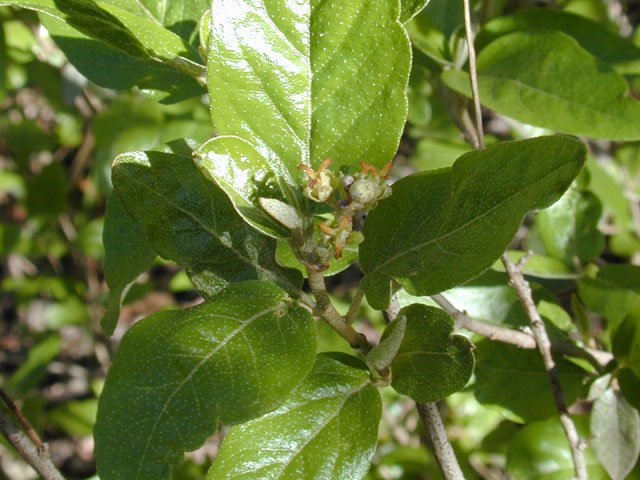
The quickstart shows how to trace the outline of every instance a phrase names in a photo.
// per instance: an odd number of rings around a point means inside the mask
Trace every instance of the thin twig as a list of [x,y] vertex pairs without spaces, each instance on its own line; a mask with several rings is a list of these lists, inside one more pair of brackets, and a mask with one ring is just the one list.
[[[491,324],[473,318],[453,305],[441,294],[430,296],[436,303],[453,317],[457,328],[462,328],[486,337],[493,340],[514,345],[520,348],[527,349],[535,349],[537,346],[534,336],[530,334],[509,328]],[[613,356],[611,353],[595,349],[587,348],[581,348],[573,344],[561,342],[552,342],[552,352],[586,359],[599,370],[613,360]]]
[[321,272],[316,271],[311,268],[307,268],[309,284],[312,292],[316,300],[315,311],[321,317],[341,336],[348,341],[352,348],[360,350],[364,354],[368,353],[372,348],[372,346],[363,334],[358,332],[338,313],[330,299],[327,292],[324,277]]
[[[437,406],[436,402],[422,403],[416,403],[416,407],[420,418],[423,423],[430,440],[433,452],[445,480],[464,480],[464,476],[462,472],[448,437]],[[385,311],[385,318],[392,322],[399,313],[399,303],[395,294],[392,295],[389,307]]]
[[582,445],[575,426],[568,412],[563,392],[560,384],[555,362],[551,352],[551,344],[543,322],[533,300],[530,287],[522,273],[522,262],[515,264],[506,253],[501,258],[509,276],[511,285],[517,293],[523,306],[529,317],[532,331],[550,380],[553,394],[560,419],[569,442],[576,474],[578,480],[588,480],[588,475]]
[[464,480],[464,476],[456,458],[454,451],[449,440],[436,403],[416,403],[417,409],[430,439],[433,450],[441,471],[445,480]]
[[364,296],[364,291],[360,288],[358,288],[353,298],[349,309],[346,316],[346,321],[349,325],[353,324],[356,319],[360,309],[360,306]]
[[477,134],[477,144],[473,146],[477,149],[484,149],[484,138],[482,120],[482,116],[479,93],[476,66],[476,57],[473,39],[473,34],[471,24],[470,0],[463,0],[465,28],[467,45],[468,49],[470,70],[470,79],[475,115]]
[[41,444],[41,447],[36,446],[32,440],[16,426],[9,413],[5,408],[0,407],[0,432],[11,444],[25,461],[34,468],[43,480],[64,480],[64,478],[57,469],[51,460],[46,444]]
[[30,423],[24,416],[9,396],[4,390],[5,389],[0,388],[0,396],[9,409],[14,415],[22,425],[26,433],[36,446],[39,449],[43,448],[43,443]]

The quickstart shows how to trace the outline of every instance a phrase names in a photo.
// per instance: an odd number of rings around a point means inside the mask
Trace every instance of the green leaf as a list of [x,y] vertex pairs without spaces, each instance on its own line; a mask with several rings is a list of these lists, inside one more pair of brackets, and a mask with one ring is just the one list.
[[317,478],[359,480],[368,472],[370,460],[376,448],[378,427],[381,414],[381,403],[379,393],[370,383],[368,370],[354,358],[343,354],[319,354],[311,373],[280,408],[260,418],[232,428],[225,438],[220,451],[207,475],[208,480],[230,480],[234,479],[253,480],[295,480]]
[[640,409],[640,378],[635,375],[631,369],[627,368],[623,368],[618,371],[617,377],[621,392],[625,398],[636,410]]
[[64,167],[58,162],[54,161],[45,167],[33,178],[27,184],[26,206],[31,216],[41,215],[46,216],[56,216],[62,213],[67,207],[67,201],[69,177]]
[[604,236],[598,229],[598,223],[602,214],[602,206],[598,198],[590,192],[582,192],[575,188],[570,188],[554,205],[538,213],[536,220],[537,231],[548,254],[552,257],[562,261],[567,265],[574,266],[576,258],[583,262],[599,256],[604,248]]
[[400,18],[401,22],[405,23],[415,16],[427,6],[430,0],[401,0],[401,7]]
[[47,374],[47,366],[62,352],[61,338],[56,334],[48,336],[44,339],[29,349],[27,358],[6,383],[6,387],[12,392],[18,395],[23,395],[32,388],[36,387],[40,383]]
[[[435,402],[463,388],[470,379],[474,366],[473,345],[465,336],[453,335],[454,323],[450,315],[439,308],[416,304],[402,309],[397,317],[407,316],[406,330],[399,350],[392,363],[392,385],[395,390],[409,396],[419,402]],[[400,320],[395,320],[392,325]]]
[[[151,2],[147,5],[131,0],[116,0],[97,2],[90,0],[0,0],[0,5],[11,5],[34,10],[44,14],[42,21],[71,62],[86,76],[100,85],[108,88],[125,89],[135,85],[144,90],[151,89],[158,100],[173,102],[201,94],[205,91],[195,78],[204,73],[204,67],[196,49],[186,37],[193,37],[199,17],[188,21],[187,16],[199,9],[205,0],[172,2]],[[161,10],[170,29],[165,28],[152,13],[156,8]],[[186,35],[183,39],[178,35]]]
[[[548,420],[531,423],[518,431],[509,444],[506,469],[514,480],[529,480],[533,478],[537,480],[572,480],[575,476],[574,466],[566,435],[558,418],[549,418]],[[600,466],[592,448],[588,447],[585,451],[585,459],[590,480],[609,480],[604,469]],[[576,424],[579,434],[583,438],[589,438],[588,418],[584,416],[576,416],[572,418]]]
[[262,198],[284,201],[289,197],[295,199],[293,180],[287,185],[285,179],[290,175],[281,163],[270,163],[248,142],[238,137],[222,136],[213,139],[200,146],[196,152],[195,159],[196,163],[206,176],[215,182],[229,197],[239,215],[253,227],[265,234],[274,237],[289,237],[292,232],[266,212],[258,200]]
[[362,285],[372,306],[384,309],[389,302],[389,281],[395,277],[411,294],[424,295],[435,294],[470,280],[487,270],[503,252],[515,233],[524,215],[530,210],[549,206],[559,198],[580,171],[585,157],[584,145],[571,139],[560,137],[541,137],[517,142],[504,142],[480,151],[470,152],[460,157],[451,168],[417,173],[401,179],[393,185],[393,194],[368,215],[363,231],[365,239],[360,248],[361,267],[365,275]]
[[165,103],[173,103],[204,94],[205,90],[193,76],[165,63],[153,60],[136,58],[104,43],[90,38],[70,27],[63,21],[51,16],[42,14],[39,18],[70,62],[85,76],[99,86],[119,90],[124,90],[137,86],[142,92],[156,100]]
[[591,432],[593,436],[592,446],[598,458],[613,480],[624,480],[633,468],[640,453],[640,416],[637,410],[627,403],[625,399],[617,392],[609,389],[594,402],[591,414]]
[[476,49],[481,50],[488,44],[501,36],[518,31],[545,30],[560,31],[574,38],[584,49],[603,62],[609,65],[622,74],[633,75],[640,74],[640,49],[628,40],[618,35],[601,23],[593,21],[580,15],[552,8],[530,8],[517,11],[514,15],[496,18],[485,24],[476,39]]
[[295,297],[301,284],[301,276],[297,271],[280,267],[275,260],[276,240],[264,236],[245,223],[237,214],[224,192],[202,174],[191,158],[160,152],[133,152],[117,156],[113,169],[113,179],[114,189],[129,214],[142,224],[149,242],[162,257],[187,267],[193,282],[204,294],[211,296],[229,283],[247,280],[263,280],[276,282]]
[[110,3],[138,16],[148,19],[163,26],[182,38],[190,44],[195,45],[198,41],[198,23],[205,12],[210,6],[210,0],[103,0],[107,3]]
[[84,436],[88,436],[92,435],[96,416],[97,406],[97,400],[93,398],[90,399],[69,401],[55,407],[47,413],[49,421],[61,428],[70,435]]
[[[498,38],[480,52],[477,61],[479,91],[482,104],[491,109],[522,122],[569,134],[614,140],[632,140],[640,138],[640,103],[628,95],[628,85],[622,76],[583,49],[574,39],[560,32],[550,31],[516,32]],[[467,96],[471,96],[468,73],[451,70],[444,73],[442,77],[447,86]]]
[[[553,279],[574,279],[583,275],[572,273],[569,269],[563,262],[547,256],[536,254],[530,254],[523,268],[523,273],[535,277]],[[530,252],[515,250],[508,250],[507,253],[514,263],[516,263]],[[492,267],[493,270],[500,272],[505,272],[506,270],[501,260],[497,260]]]
[[596,278],[584,277],[578,283],[578,292],[585,305],[591,310],[603,314],[608,321],[607,331],[614,332],[620,324],[631,312],[640,307],[640,267],[632,265],[618,264],[610,264],[601,268]]
[[281,162],[297,184],[302,183],[303,173],[296,168],[303,163],[316,169],[326,157],[333,158],[335,168],[364,161],[380,167],[393,158],[406,120],[407,102],[405,90],[408,80],[411,54],[407,35],[399,21],[399,3],[385,0],[356,0],[336,5],[328,0],[296,1],[214,0],[212,4],[212,25],[207,64],[212,119],[220,135],[236,135],[252,143],[270,163]]
[[[483,404],[500,406],[510,420],[524,423],[545,418],[558,414],[551,390],[550,381],[538,350],[524,350],[512,345],[486,340],[479,342],[475,352],[476,360],[474,393],[478,401]],[[571,405],[578,397],[587,373],[572,363],[562,358],[556,358],[557,371],[567,404]]]
[[402,345],[406,328],[407,319],[404,315],[398,317],[397,321],[393,322],[386,328],[380,343],[367,353],[365,357],[365,361],[372,370],[379,371],[389,367],[393,361]]
[[213,300],[193,308],[163,312],[150,316],[133,326],[125,335],[107,377],[99,403],[95,434],[98,471],[102,480],[120,479],[157,480],[170,478],[171,467],[181,462],[182,452],[197,449],[214,431],[218,421],[230,424],[243,422],[261,415],[279,406],[312,368],[316,349],[315,325],[310,314],[292,302],[281,289],[267,282],[248,282],[231,285]]
[[622,368],[623,367],[630,368],[636,377],[640,377],[640,309],[636,308],[621,324],[616,331],[613,338],[612,347],[614,356]]
[[106,282],[109,288],[109,297],[104,315],[101,321],[101,326],[106,335],[112,335],[118,320],[121,305],[129,289],[139,275],[148,269],[156,257],[156,252],[148,243],[141,223],[132,219],[126,212],[117,195],[111,195],[106,206],[103,236],[103,241],[105,252],[104,273]]

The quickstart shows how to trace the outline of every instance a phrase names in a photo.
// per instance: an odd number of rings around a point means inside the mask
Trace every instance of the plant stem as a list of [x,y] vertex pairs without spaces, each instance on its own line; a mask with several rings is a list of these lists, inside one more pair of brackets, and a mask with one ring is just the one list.
[[364,291],[360,288],[358,288],[352,300],[352,302],[346,316],[346,321],[349,325],[353,324],[357,317],[363,297],[364,297]]
[[471,24],[470,0],[463,0],[464,14],[465,29],[469,58],[470,81],[474,106],[477,134],[476,143],[473,148],[480,149],[484,149],[484,138],[482,120],[482,116],[477,78],[476,63],[476,57],[473,39],[473,34]]
[[416,403],[417,410],[429,436],[434,453],[439,466],[445,480],[464,480],[464,476],[459,465],[452,447],[450,443],[436,403]]
[[[533,300],[530,287],[522,273],[522,261],[516,265],[505,252],[501,257],[510,278],[510,284],[516,291],[525,310],[529,316],[531,328],[550,380],[553,394],[560,419],[569,442],[576,474],[578,480],[587,480],[588,476],[583,449],[575,426],[568,412],[563,392],[559,380],[554,359],[551,352],[551,344],[543,322]],[[527,256],[522,258],[526,260]]]
[[[441,294],[437,294],[430,297],[454,318],[456,324],[456,328],[463,328],[493,340],[514,345],[520,348],[527,349],[534,349],[538,347],[535,339],[531,334],[508,328],[491,324],[472,318],[465,313],[459,310],[453,305]],[[613,359],[613,355],[608,352],[589,348],[581,348],[573,344],[561,342],[552,342],[552,351],[562,354],[586,359],[600,371]]]
[[43,480],[64,480],[64,478],[57,469],[51,460],[46,444],[41,444],[38,446],[16,426],[8,412],[5,408],[0,407],[0,432],[11,444],[25,461],[34,468]]
[[14,415],[22,425],[25,431],[29,437],[38,449],[43,448],[43,444],[41,440],[30,423],[18,408],[13,401],[9,396],[4,390],[5,389],[0,388],[0,396],[9,409]]
[[[450,443],[436,403],[416,403],[416,407],[420,418],[423,423],[431,442],[432,449],[445,480],[464,480],[464,476],[459,465],[451,444]],[[389,322],[394,321],[400,310],[399,303],[395,294],[392,294],[389,307],[385,311],[385,319]]]
[[372,348],[372,346],[363,334],[358,332],[338,313],[330,299],[327,292],[325,282],[322,273],[307,267],[308,278],[311,290],[316,300],[315,310],[338,334],[348,341],[352,348],[360,350],[364,354],[368,353]]

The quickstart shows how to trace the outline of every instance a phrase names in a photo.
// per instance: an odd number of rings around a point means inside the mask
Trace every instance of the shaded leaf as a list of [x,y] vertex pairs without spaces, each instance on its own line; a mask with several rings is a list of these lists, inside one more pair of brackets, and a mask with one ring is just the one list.
[[180,462],[183,452],[198,448],[214,431],[218,421],[231,424],[247,421],[277,407],[312,368],[316,347],[315,326],[310,313],[293,303],[280,288],[265,282],[246,282],[230,286],[213,300],[189,309],[163,312],[150,316],[133,326],[125,335],[107,377],[99,403],[97,421],[95,428],[96,454],[100,478],[106,480],[128,478],[156,480],[170,478],[171,467]]
[[239,136],[253,143],[269,162],[276,158],[284,164],[295,184],[302,182],[303,174],[296,168],[301,163],[316,167],[327,157],[334,159],[334,166],[355,165],[362,160],[380,167],[391,159],[397,148],[406,117],[406,86],[408,79],[411,55],[407,36],[399,21],[399,3],[382,0],[357,0],[339,4],[326,0],[315,0],[301,4],[295,1],[214,0],[211,12],[213,18],[207,63],[212,118],[220,134]]
[[365,359],[368,366],[373,370],[382,370],[390,366],[397,354],[403,342],[407,322],[407,318],[403,315],[398,317],[397,321],[392,322],[386,329],[379,344],[366,354]]
[[260,418],[232,428],[225,438],[220,451],[207,475],[207,479],[280,480],[297,480],[311,478],[351,479],[358,480],[368,471],[370,461],[376,447],[378,426],[381,414],[381,403],[379,393],[370,383],[368,370],[354,358],[343,354],[319,354],[311,373],[280,408]]
[[486,23],[478,35],[475,42],[477,50],[481,50],[488,44],[499,37],[516,31],[545,30],[560,31],[574,38],[584,49],[603,62],[611,66],[621,74],[640,74],[640,49],[628,40],[618,35],[601,23],[590,20],[584,16],[552,8],[530,8],[519,10],[513,15],[496,18]]
[[408,21],[416,15],[425,8],[428,4],[430,0],[401,0],[401,4],[400,21],[404,23]]
[[393,186],[393,194],[368,215],[363,231],[365,239],[360,248],[361,267],[366,276],[362,284],[371,305],[377,308],[385,308],[389,300],[389,282],[394,277],[412,294],[423,295],[435,294],[470,280],[487,270],[503,252],[515,233],[523,217],[529,210],[547,207],[558,199],[580,171],[585,157],[584,145],[571,139],[560,137],[540,137],[516,142],[504,142],[481,151],[470,152],[460,157],[451,168],[417,173],[397,181]]
[[609,389],[594,402],[591,417],[591,432],[593,436],[592,446],[598,458],[613,480],[623,480],[635,465],[640,451],[640,416],[637,410],[627,403],[621,395]]
[[106,335],[112,335],[118,320],[121,305],[130,287],[139,275],[148,269],[156,257],[156,253],[147,240],[141,223],[132,219],[127,213],[116,195],[111,195],[106,205],[103,235],[103,241],[105,252],[104,273],[106,282],[109,288],[109,297],[104,315],[101,321],[101,326]]
[[[454,323],[450,315],[438,308],[415,304],[402,309],[395,320],[390,326],[397,322],[404,315],[407,319],[406,330],[399,350],[392,363],[392,385],[395,390],[409,396],[419,402],[435,402],[463,388],[470,379],[474,365],[473,345],[467,338],[460,335],[453,335]],[[384,334],[389,335],[389,326]]]
[[[547,420],[534,422],[519,430],[509,444],[506,469],[514,480],[527,480],[533,478],[544,480],[572,480],[575,476],[575,472],[569,445],[564,431],[560,422],[557,418],[551,418]],[[592,448],[588,447],[585,451],[585,459],[590,480],[608,480],[606,473],[599,464]],[[579,434],[583,438],[589,438],[588,418],[584,416],[578,417],[573,417]]]
[[[547,128],[563,133],[615,140],[632,140],[640,138],[640,103],[628,95],[628,85],[622,76],[583,49],[574,39],[560,32],[539,31],[535,32],[515,32],[499,38],[482,50],[478,56],[477,65],[479,91],[482,104],[491,109],[525,123]],[[447,86],[467,96],[471,96],[468,73],[450,70],[444,73],[442,77]]]
[[604,248],[604,236],[598,229],[598,223],[602,214],[602,205],[596,196],[589,192],[582,192],[575,188],[570,188],[559,201],[550,207],[538,213],[536,220],[537,231],[548,254],[570,266],[574,265],[576,258],[583,262],[599,256]]
[[[535,350],[525,350],[512,345],[486,340],[482,340],[475,351],[476,360],[474,394],[481,404],[500,406],[510,420],[520,422],[527,422],[557,415],[557,410],[551,390],[550,381],[539,352]],[[571,405],[579,395],[587,373],[576,365],[561,358],[556,358],[557,371],[567,404]]]
[[204,294],[211,296],[229,283],[247,280],[265,280],[277,282],[290,293],[295,295],[301,283],[299,272],[281,267],[275,262],[276,240],[265,237],[245,223],[236,213],[224,192],[218,188],[216,184],[205,178],[191,158],[159,152],[133,152],[118,156],[113,166],[113,179],[114,189],[128,212],[133,218],[141,222],[150,243],[162,257],[187,267],[193,282]]
[[614,332],[620,324],[631,312],[640,307],[640,267],[632,265],[616,264],[609,264],[602,267],[595,278],[585,277],[578,282],[578,292],[585,305],[591,310],[602,314],[609,320],[607,331]]
[[623,321],[616,331],[613,338],[612,347],[614,356],[621,367],[631,368],[636,377],[640,377],[640,309],[636,309]]

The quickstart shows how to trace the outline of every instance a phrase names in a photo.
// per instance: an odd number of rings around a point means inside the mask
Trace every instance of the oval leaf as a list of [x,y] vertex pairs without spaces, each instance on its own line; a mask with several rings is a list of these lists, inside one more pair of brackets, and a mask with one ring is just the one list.
[[[560,32],[537,31],[533,32],[517,32],[498,38],[478,54],[477,67],[479,91],[482,104],[491,109],[525,123],[547,128],[563,133],[614,140],[634,140],[640,138],[640,103],[628,95],[628,85],[622,76],[583,49],[574,39]],[[470,98],[469,76],[465,72],[451,70],[444,73],[442,77],[446,85]]]
[[283,163],[296,183],[303,181],[303,173],[296,168],[301,163],[316,168],[327,157],[334,159],[334,167],[357,164],[360,160],[380,166],[391,160],[397,148],[406,117],[407,102],[405,90],[408,80],[411,53],[407,35],[399,21],[399,3],[385,0],[355,0],[337,5],[325,0],[313,0],[309,2],[270,0],[213,0],[211,13],[213,18],[207,62],[212,118],[220,134],[240,136],[254,144],[269,161],[277,159]]
[[584,162],[586,151],[580,142],[564,137],[541,137],[517,142],[504,142],[480,151],[470,152],[460,157],[451,168],[417,173],[400,180],[393,185],[393,194],[368,215],[363,231],[365,239],[360,248],[361,267],[366,276],[362,284],[371,305],[377,308],[386,308],[389,300],[389,281],[395,277],[411,294],[432,295],[471,280],[489,268],[504,251],[528,211],[549,206],[559,198],[578,174]]
[[310,313],[293,303],[282,290],[271,284],[260,282],[247,282],[231,286],[213,300],[193,308],[159,313],[146,318],[131,328],[124,337],[109,373],[100,399],[95,433],[98,470],[102,480],[120,479],[157,480],[170,478],[172,466],[180,462],[183,452],[197,448],[213,433],[218,421],[232,424],[249,420],[277,407],[312,368],[316,349],[315,326]]
[[454,323],[450,315],[438,308],[415,304],[401,309],[398,318],[387,329],[402,317],[406,317],[406,330],[399,350],[392,363],[392,385],[395,390],[409,396],[419,402],[435,402],[463,388],[471,376],[474,366],[473,345],[467,338],[460,335],[453,335]]
[[291,294],[296,295],[302,279],[297,271],[281,267],[275,262],[276,240],[264,236],[245,223],[237,214],[223,191],[213,182],[205,178],[191,158],[162,152],[133,152],[118,156],[114,164],[112,176],[115,191],[131,216],[142,224],[149,242],[163,258],[173,261],[188,268],[197,287],[210,297],[229,283],[250,280],[274,281]]
[[609,389],[594,402],[591,417],[591,432],[593,436],[592,445],[598,458],[613,480],[623,480],[635,465],[640,453],[640,416],[637,410],[627,403],[621,395]]
[[358,480],[365,475],[376,446],[378,426],[381,414],[380,394],[370,385],[369,371],[352,357],[336,354],[319,354],[311,373],[280,408],[258,419],[232,428],[226,437],[220,451],[207,475],[207,480],[295,480],[317,478]]

